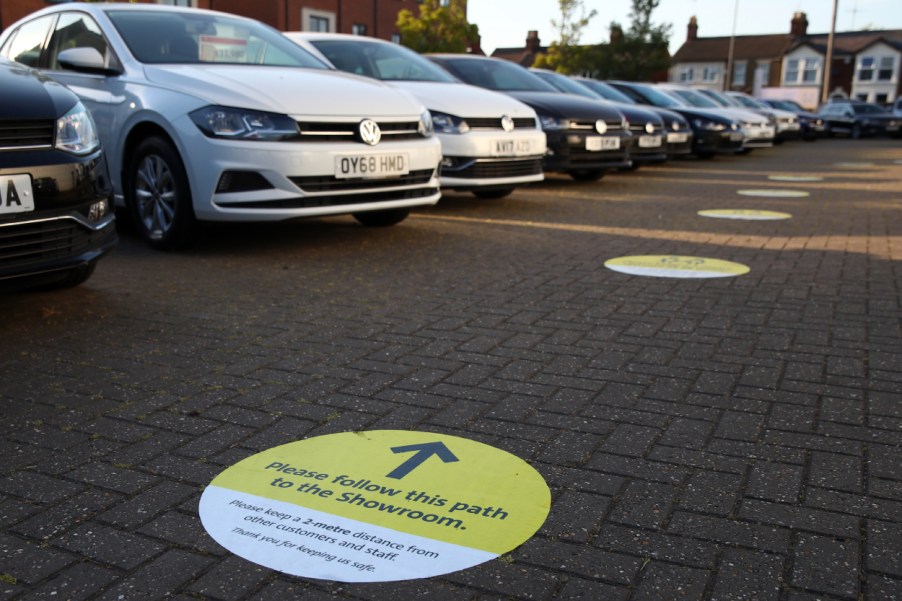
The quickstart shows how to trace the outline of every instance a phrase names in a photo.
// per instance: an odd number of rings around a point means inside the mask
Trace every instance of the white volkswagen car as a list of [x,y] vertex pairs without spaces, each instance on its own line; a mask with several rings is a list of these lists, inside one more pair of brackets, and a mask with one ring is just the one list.
[[533,109],[509,96],[462,83],[431,61],[402,46],[373,38],[340,34],[288,32],[286,36],[341,70],[378,79],[410,92],[430,110],[435,131],[441,142],[443,155],[441,183],[443,188],[470,191],[479,198],[499,198],[507,196],[516,186],[543,180],[543,159],[546,149],[546,139]]
[[38,11],[8,27],[0,36],[1,55],[46,73],[69,86],[90,109],[107,154],[117,204],[126,206],[150,246],[173,250],[194,242],[198,221],[268,221],[348,213],[365,225],[390,225],[405,219],[411,207],[434,204],[440,197],[438,173],[442,153],[427,110],[409,94],[382,83],[336,71],[271,28],[253,20],[211,11],[144,4],[65,3]]

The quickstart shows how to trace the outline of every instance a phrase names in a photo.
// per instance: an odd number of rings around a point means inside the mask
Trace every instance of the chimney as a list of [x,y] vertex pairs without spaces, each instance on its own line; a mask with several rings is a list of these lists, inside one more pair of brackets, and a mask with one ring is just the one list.
[[698,39],[698,26],[696,17],[692,16],[689,21],[687,29],[687,41],[693,41]]
[[797,37],[803,37],[807,34],[808,21],[805,12],[795,12],[791,21],[791,26],[790,35]]
[[541,47],[541,43],[538,34],[536,30],[529,31],[526,40],[526,50],[530,52],[536,53],[540,51]]

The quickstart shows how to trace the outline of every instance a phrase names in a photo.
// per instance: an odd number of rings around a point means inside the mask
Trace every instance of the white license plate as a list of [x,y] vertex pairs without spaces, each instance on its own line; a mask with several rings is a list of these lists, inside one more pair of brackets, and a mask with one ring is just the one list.
[[0,176],[0,214],[10,214],[34,211],[35,207],[34,203],[34,199],[30,175],[24,174],[22,175]]
[[688,141],[688,134],[680,132],[681,133],[668,133],[667,138],[668,143],[684,143]]
[[643,135],[639,137],[639,144],[638,144],[640,148],[649,148],[660,147],[662,143],[662,137],[657,135]]
[[358,178],[382,178],[409,174],[409,155],[403,154],[382,154],[339,156],[334,158],[335,177],[339,179]]
[[740,141],[744,138],[742,133],[732,133],[730,136],[730,140],[733,141]]
[[531,140],[495,140],[492,147],[492,156],[500,157],[503,156],[517,156],[533,154]]
[[620,148],[620,137],[607,137],[593,136],[586,138],[586,149],[590,151],[615,150]]

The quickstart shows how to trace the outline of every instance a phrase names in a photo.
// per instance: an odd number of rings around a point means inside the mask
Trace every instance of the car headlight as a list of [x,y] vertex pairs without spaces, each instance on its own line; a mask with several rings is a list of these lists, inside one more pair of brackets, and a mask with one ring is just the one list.
[[542,130],[564,130],[569,128],[569,120],[558,118],[553,116],[540,114],[539,117]]
[[428,110],[424,110],[420,117],[418,128],[418,133],[424,137],[431,137],[434,132],[434,127],[432,118]]
[[243,109],[215,106],[208,106],[192,112],[189,116],[195,124],[206,136],[219,138],[264,141],[273,141],[293,138],[298,135],[298,127],[296,122],[286,115]]
[[436,133],[449,134],[463,134],[470,131],[470,127],[464,119],[456,116],[435,111],[431,111],[430,113],[434,130]]
[[75,106],[56,122],[56,137],[55,148],[67,152],[78,155],[86,155],[96,150],[100,145],[93,120],[83,105],[79,102]]
[[711,131],[722,131],[726,129],[726,127],[723,123],[719,123],[699,118],[694,120],[696,127],[700,129],[705,129]]

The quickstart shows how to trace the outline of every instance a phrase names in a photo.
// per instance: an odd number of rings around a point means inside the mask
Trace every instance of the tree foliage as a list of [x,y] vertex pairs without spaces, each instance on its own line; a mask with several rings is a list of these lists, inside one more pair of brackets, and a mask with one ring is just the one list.
[[479,38],[478,26],[468,23],[465,10],[459,0],[452,0],[445,6],[438,0],[427,0],[419,4],[418,15],[407,9],[399,11],[396,24],[401,37],[401,43],[417,52],[441,52],[460,53],[467,52]]
[[593,51],[593,75],[600,78],[639,81],[649,80],[669,67],[670,57],[668,49],[671,32],[671,25],[653,25],[651,18],[653,12],[658,6],[661,0],[632,0],[631,25],[628,31],[624,31],[619,23],[611,22],[612,37],[609,44]]
[[581,73],[585,72],[589,66],[588,59],[590,55],[590,48],[580,44],[583,31],[597,14],[597,10],[586,11],[581,0],[559,0],[559,6],[561,14],[560,20],[554,18],[551,23],[558,33],[558,38],[549,47],[547,53],[538,56],[534,66],[549,69],[568,74]]

